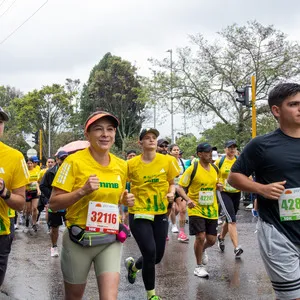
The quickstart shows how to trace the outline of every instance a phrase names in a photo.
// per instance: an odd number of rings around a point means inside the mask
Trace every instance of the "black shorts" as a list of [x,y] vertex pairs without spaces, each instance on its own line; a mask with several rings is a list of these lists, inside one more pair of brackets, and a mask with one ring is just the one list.
[[204,232],[207,234],[215,236],[217,235],[218,220],[216,219],[208,219],[197,216],[189,216],[189,234],[191,235],[195,235],[199,233]]
[[37,191],[26,191],[26,202],[31,202],[32,199],[38,198]]
[[48,215],[48,226],[51,227],[56,227],[54,228],[61,226],[65,220],[66,211],[62,212],[50,212],[49,210]]
[[221,199],[219,199],[222,209],[223,212],[226,217],[226,222],[229,223],[235,223],[236,221],[236,215],[239,209],[241,194],[240,192],[236,193],[221,192]]

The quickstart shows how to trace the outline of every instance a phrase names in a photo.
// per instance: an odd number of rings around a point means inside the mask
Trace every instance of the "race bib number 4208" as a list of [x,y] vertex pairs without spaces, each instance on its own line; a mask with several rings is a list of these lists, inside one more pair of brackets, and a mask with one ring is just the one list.
[[289,221],[300,220],[300,188],[293,188],[289,189],[285,189],[281,196],[280,197],[278,203],[279,203],[280,221]]
[[119,230],[119,210],[118,205],[107,203],[102,202],[90,201],[89,204],[88,213],[86,223],[86,231],[100,232],[114,234],[118,234]]

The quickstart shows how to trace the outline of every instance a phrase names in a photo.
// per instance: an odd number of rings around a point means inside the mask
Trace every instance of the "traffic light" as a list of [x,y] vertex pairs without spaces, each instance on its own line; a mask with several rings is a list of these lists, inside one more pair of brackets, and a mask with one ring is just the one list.
[[39,131],[38,131],[34,133],[33,134],[33,141],[37,146],[39,143]]
[[247,106],[245,107],[249,107],[251,106],[249,97],[250,98],[249,94],[250,86],[246,86],[246,87],[236,89],[237,95],[238,93],[238,99],[237,97],[236,101],[242,103],[240,104]]

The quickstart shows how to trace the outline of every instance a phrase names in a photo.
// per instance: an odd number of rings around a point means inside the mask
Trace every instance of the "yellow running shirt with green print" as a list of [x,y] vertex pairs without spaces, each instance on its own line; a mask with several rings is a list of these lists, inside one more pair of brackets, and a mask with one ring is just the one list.
[[[179,185],[183,187],[189,187],[188,192],[188,196],[193,202],[196,206],[192,209],[188,208],[188,216],[197,216],[209,219],[218,219],[218,204],[216,194],[216,185],[218,181],[218,175],[214,167],[210,165],[210,170],[208,171],[202,167],[200,163],[198,163],[197,171],[190,185],[190,180],[194,165],[191,165],[184,173],[179,181]],[[207,194],[211,196],[212,204],[210,205],[202,205],[199,203],[200,199],[203,194]]]
[[33,170],[28,170],[29,174],[29,183],[26,187],[26,190],[29,191],[36,191],[37,189],[37,184],[39,177],[39,171],[35,168],[31,169]]
[[240,191],[231,186],[227,181],[227,179],[229,175],[231,169],[236,160],[235,156],[232,160],[229,160],[226,156],[221,166],[221,168],[219,168],[219,165],[221,158],[216,161],[215,164],[219,169],[219,182],[223,184],[223,189],[225,192],[232,193],[236,193],[240,192]]
[[99,178],[99,189],[85,196],[71,206],[67,208],[66,219],[67,226],[76,225],[84,229],[86,225],[89,201],[93,201],[109,203],[118,205],[122,194],[125,189],[127,174],[127,165],[125,161],[109,153],[110,158],[110,162],[108,166],[102,166],[92,157],[88,148],[70,155],[66,158],[61,166],[58,170],[53,182],[52,186],[63,190],[67,192],[71,192],[84,186],[89,177],[94,174]]
[[133,193],[135,197],[135,203],[133,207],[129,207],[129,213],[134,214],[143,214],[156,215],[163,214],[167,212],[168,201],[166,197],[169,189],[169,181],[170,181],[180,174],[180,169],[176,159],[169,155],[164,155],[157,152],[153,161],[149,163],[142,162],[141,155],[135,157],[128,161],[128,180],[131,185],[131,193]]
[[[29,176],[27,166],[23,156],[20,152],[0,142],[0,178],[4,180],[7,189],[11,191],[22,187],[27,185]],[[0,235],[9,235],[10,231],[9,208],[5,201],[0,196]]]

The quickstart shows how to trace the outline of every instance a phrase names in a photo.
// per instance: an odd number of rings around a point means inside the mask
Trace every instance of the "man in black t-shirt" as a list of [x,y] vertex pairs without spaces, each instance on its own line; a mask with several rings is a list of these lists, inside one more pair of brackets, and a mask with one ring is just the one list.
[[[276,86],[269,94],[268,101],[271,111],[279,123],[279,129],[254,139],[248,144],[233,166],[228,180],[229,184],[240,190],[257,194],[259,216],[258,227],[258,239],[261,255],[275,292],[277,299],[300,299],[300,190],[300,85],[293,83],[284,83]],[[256,183],[248,178],[255,171]]]

